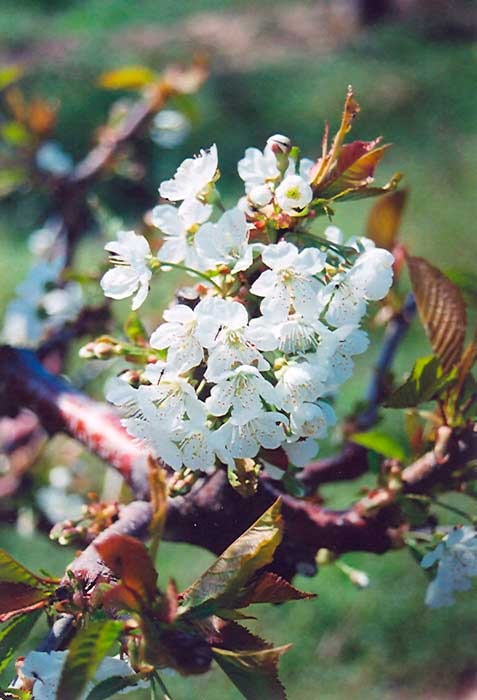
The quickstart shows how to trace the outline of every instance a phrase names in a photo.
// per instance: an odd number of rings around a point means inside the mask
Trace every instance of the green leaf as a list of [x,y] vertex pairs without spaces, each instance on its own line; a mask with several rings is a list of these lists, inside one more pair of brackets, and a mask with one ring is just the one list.
[[377,430],[372,430],[364,432],[351,434],[350,441],[360,445],[388,458],[392,458],[404,461],[406,457],[406,453],[399,441],[387,434]]
[[410,375],[404,384],[397,388],[383,404],[385,407],[398,408],[406,408],[415,407],[420,404],[431,400],[456,380],[457,373],[455,369],[445,375],[439,360],[435,355],[419,358],[415,363]]
[[27,638],[40,614],[40,610],[35,612],[18,616],[0,628],[0,673],[3,672],[15,655],[15,651],[19,645]]
[[227,623],[223,633],[223,641],[221,645],[212,648],[214,659],[247,700],[286,700],[286,693],[278,678],[278,662],[281,655],[288,649],[290,645],[274,648],[268,643],[250,632],[236,623]]
[[124,326],[124,330],[128,338],[132,343],[142,345],[146,343],[148,336],[145,328],[136,312],[132,311],[127,318]]
[[55,579],[50,579],[38,576],[29,570],[17,561],[9,554],[4,550],[0,548],[0,582],[5,583],[21,583],[33,588],[44,588],[45,585],[54,587],[59,582]]
[[468,304],[475,306],[477,305],[477,275],[475,272],[468,270],[463,270],[457,268],[453,268],[446,270],[446,277],[457,286],[460,290]]
[[135,686],[142,678],[138,673],[130,676],[112,676],[100,682],[91,690],[86,699],[87,700],[104,700],[126,688]]
[[272,561],[274,553],[282,538],[283,527],[280,512],[280,501],[277,500],[247,531],[231,544],[206,572],[183,593],[184,600],[180,608],[180,614],[190,610],[195,616],[208,616],[218,608],[233,608],[235,600],[241,589],[256,571]]
[[119,636],[123,628],[123,623],[111,620],[99,620],[90,623],[75,636],[69,647],[69,652],[62,673],[57,693],[57,700],[74,700],[80,696],[89,681],[92,680],[98,667],[113,643]]

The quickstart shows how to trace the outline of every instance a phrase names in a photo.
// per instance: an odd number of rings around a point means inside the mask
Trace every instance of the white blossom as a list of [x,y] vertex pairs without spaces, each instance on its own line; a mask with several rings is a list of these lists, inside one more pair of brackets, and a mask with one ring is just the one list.
[[299,175],[288,175],[277,188],[275,192],[275,197],[277,202],[283,211],[292,215],[296,214],[297,210],[301,210],[307,206],[313,199],[313,192],[309,184]]
[[358,324],[365,312],[367,300],[377,300],[385,297],[392,283],[393,275],[392,267],[394,259],[391,253],[383,249],[375,248],[370,248],[360,255],[351,269],[347,272],[336,275],[333,279],[319,294],[319,302],[327,305],[326,320],[332,325],[336,327],[347,324]]
[[238,163],[238,174],[245,183],[245,190],[248,195],[254,187],[267,185],[278,178],[280,174],[278,169],[275,155],[270,146],[266,146],[263,152],[256,148],[247,148],[244,156]]
[[200,262],[202,268],[210,269],[218,265],[227,265],[233,274],[246,269],[250,267],[253,261],[253,247],[248,245],[249,227],[245,215],[240,209],[235,208],[225,212],[217,223],[207,223],[201,226],[195,237],[195,243]]
[[305,361],[301,361],[291,364],[285,365],[277,374],[279,378],[275,388],[281,408],[289,412],[298,410],[305,403],[314,401],[323,393],[325,386],[323,382],[324,375],[320,375],[318,368]]
[[251,287],[251,293],[264,298],[260,307],[263,314],[269,316],[276,321],[284,321],[290,313],[298,312],[307,318],[316,318],[318,312],[317,295],[321,283],[313,276],[324,268],[327,255],[315,249],[307,248],[299,252],[295,245],[284,241],[267,246],[262,253],[262,260],[270,269],[262,273]]
[[224,372],[243,364],[255,366],[260,371],[269,369],[270,365],[260,351],[273,350],[276,346],[277,342],[271,329],[267,335],[266,329],[261,328],[255,332],[253,326],[248,327],[248,315],[244,306],[237,302],[213,298],[200,303],[196,308],[196,313],[200,317],[203,328],[218,329],[214,338],[210,332],[208,339],[204,338],[203,345],[209,349],[209,354],[205,378],[211,382],[220,379]]
[[428,568],[438,563],[436,578],[428,585],[425,602],[430,607],[435,608],[452,605],[455,601],[454,591],[465,591],[471,588],[471,578],[477,576],[477,532],[471,526],[465,526],[460,528],[456,528],[445,537],[432,552],[426,553],[421,562],[422,568]]
[[208,150],[201,150],[197,157],[185,159],[178,168],[173,178],[163,182],[160,186],[159,190],[160,196],[173,201],[187,200],[201,196],[207,189],[214,178],[218,165],[217,148],[214,143]]
[[123,299],[135,294],[132,303],[132,309],[137,310],[145,300],[147,296],[152,273],[148,263],[151,257],[150,247],[146,239],[142,236],[136,234],[132,231],[119,231],[118,236],[118,241],[109,242],[104,249],[111,253],[111,260],[115,267],[107,272],[100,281],[105,295],[114,299]]
[[322,438],[326,436],[329,426],[336,424],[336,417],[333,410],[330,405],[322,401],[317,401],[316,403],[308,402],[303,403],[290,412],[290,427],[293,434],[299,437],[312,438]]
[[158,253],[158,259],[163,262],[184,263],[189,267],[200,269],[194,238],[199,225],[207,221],[212,211],[212,205],[203,204],[197,200],[191,199],[185,201],[177,208],[169,204],[159,205],[152,210],[151,217],[152,222],[165,236],[165,240]]
[[160,325],[151,335],[150,343],[153,348],[161,349],[168,348],[167,361],[170,368],[183,372],[200,364],[204,357],[203,347],[196,335],[198,321],[196,313],[186,305],[176,305],[164,312],[163,316],[166,322]]
[[233,458],[250,458],[256,456],[261,446],[267,449],[277,449],[285,438],[283,425],[287,423],[286,415],[276,412],[263,412],[244,423],[238,422],[232,417],[218,429],[217,433]]
[[225,373],[215,386],[213,386],[209,397],[206,401],[207,410],[214,416],[224,416],[232,407],[232,416],[236,423],[246,423],[252,416],[261,414],[263,410],[262,399],[272,405],[277,405],[277,395],[275,389],[260,373],[255,367],[242,365],[234,370]]
[[46,333],[67,321],[74,320],[83,306],[84,302],[81,285],[75,282],[69,282],[60,286],[59,278],[63,264],[63,258],[59,257],[51,261],[43,260],[32,267],[27,276],[16,288],[16,296],[8,305],[5,313],[2,334],[3,339],[7,342],[14,345],[34,345],[39,342]]
[[[65,662],[69,651],[59,651],[44,652],[32,651],[26,656],[21,669],[21,675],[33,681],[32,696],[35,700],[56,700],[58,687]],[[93,682],[88,683],[82,694],[78,696],[78,700],[84,700],[94,687],[98,683],[112,677],[126,677],[131,676],[135,673],[129,663],[117,657],[105,657],[96,671]],[[148,682],[140,681],[130,686],[125,688],[118,692],[122,694],[137,690],[140,687],[148,687]]]
[[285,451],[290,462],[297,467],[302,467],[308,464],[311,460],[315,458],[318,452],[318,445],[315,439],[311,438],[307,438],[292,442],[283,442],[282,447]]

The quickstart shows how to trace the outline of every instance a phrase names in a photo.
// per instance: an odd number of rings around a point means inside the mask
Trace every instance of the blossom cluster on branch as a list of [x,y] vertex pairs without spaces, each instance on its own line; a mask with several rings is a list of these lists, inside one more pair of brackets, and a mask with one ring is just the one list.
[[318,452],[317,440],[324,437],[336,418],[328,399],[352,373],[353,356],[366,350],[369,338],[360,325],[369,301],[385,298],[393,280],[393,255],[367,238],[352,238],[344,242],[340,231],[331,225],[318,232],[315,220],[323,204],[314,189],[313,178],[319,163],[301,158],[286,136],[272,135],[263,151],[249,147],[237,167],[247,192],[234,207],[225,211],[215,184],[219,175],[216,145],[181,163],[173,178],[160,184],[159,194],[171,202],[156,205],[149,217],[163,241],[156,256],[145,237],[130,231],[119,231],[118,240],[105,245],[114,266],[101,279],[104,294],[116,300],[132,296],[132,310],[137,310],[145,300],[154,274],[180,267],[201,282],[184,292],[186,299],[164,311],[164,322],[149,336],[151,355],[142,371],[124,374],[108,383],[107,399],[123,409],[123,423],[129,433],[147,444],[154,454],[172,467],[211,472],[219,462],[234,470],[236,459],[256,458],[261,449],[283,448],[294,466],[303,466]]

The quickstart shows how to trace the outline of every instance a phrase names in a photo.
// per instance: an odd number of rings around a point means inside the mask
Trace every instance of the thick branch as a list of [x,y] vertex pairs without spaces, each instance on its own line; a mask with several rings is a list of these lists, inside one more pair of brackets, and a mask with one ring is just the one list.
[[32,351],[12,348],[5,346],[0,348],[0,395],[3,402],[9,403],[13,402],[17,408],[28,408],[36,414],[45,430],[49,433],[64,432],[73,437],[121,473],[137,498],[146,498],[148,493],[147,470],[147,455],[143,448],[136,444],[122,427],[117,416],[105,406],[91,399],[78,391],[64,379],[47,372]]
[[[323,546],[339,553],[354,550],[383,552],[393,546],[392,530],[401,524],[399,512],[394,505],[395,493],[384,488],[378,489],[347,510],[335,511],[323,509],[315,499],[299,499],[281,492],[279,483],[262,475],[257,495],[245,502],[241,496],[229,486],[225,472],[220,470],[212,475],[199,480],[186,496],[170,499],[164,536],[167,540],[188,542],[208,549],[217,554],[221,552],[238,536],[280,495],[283,501],[285,535],[274,564],[275,569],[284,576],[291,577],[298,571],[313,573],[316,551]],[[4,392],[14,393],[17,404],[35,411],[44,427],[50,432],[63,431],[73,436],[123,474],[138,499],[147,497],[147,453],[125,432],[116,416],[106,407],[82,395],[63,380],[47,373],[31,351],[2,348],[0,352],[0,379]],[[477,446],[477,434],[474,427],[456,437],[446,429],[441,430],[434,450],[403,471],[404,490],[408,492],[418,492],[435,484],[448,481],[449,475],[475,457]],[[150,505],[144,502],[133,507],[141,509],[141,516],[137,522],[128,521],[129,534],[144,532],[145,522],[150,516]]]

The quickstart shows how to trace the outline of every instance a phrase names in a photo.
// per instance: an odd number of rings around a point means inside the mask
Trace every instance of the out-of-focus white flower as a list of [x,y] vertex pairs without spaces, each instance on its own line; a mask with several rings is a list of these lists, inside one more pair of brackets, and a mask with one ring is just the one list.
[[60,257],[50,261],[44,260],[31,268],[27,276],[18,286],[15,291],[17,296],[7,305],[2,332],[3,339],[10,344],[19,345],[36,345],[46,333],[66,321],[73,320],[77,316],[83,305],[83,295],[81,285],[74,282],[67,283],[61,287],[51,288],[57,285],[64,260]]
[[200,202],[194,199],[190,199],[183,202],[179,208],[169,205],[159,205],[154,208],[151,215],[153,225],[160,229],[165,236],[165,241],[160,249],[157,258],[163,262],[182,263],[195,269],[201,269],[194,242],[195,234],[199,225],[205,223],[212,212],[212,206]]
[[137,310],[146,299],[152,274],[151,270],[148,264],[151,257],[150,247],[146,239],[142,236],[136,234],[132,231],[119,231],[118,240],[106,244],[105,249],[112,254],[111,259],[115,267],[105,273],[101,281],[101,286],[105,295],[114,299],[123,299],[135,294],[132,303],[132,309]]
[[393,275],[392,267],[394,260],[393,255],[384,249],[372,248],[360,255],[351,269],[345,273],[339,273],[321,292],[319,296],[320,303],[328,305],[326,320],[335,327],[348,324],[358,324],[366,310],[366,301],[371,300],[377,300],[385,297],[392,283]]
[[277,188],[275,192],[275,198],[282,210],[289,214],[293,215],[297,213],[297,210],[301,210],[307,206],[313,199],[313,192],[309,184],[299,175],[288,175]]
[[325,364],[328,368],[328,383],[330,390],[346,381],[352,374],[354,364],[352,358],[353,355],[360,354],[366,351],[369,345],[369,339],[367,333],[356,326],[350,325],[346,325],[340,327],[333,331],[328,331],[324,338],[324,342],[318,345],[314,353],[307,356],[311,363],[321,367]]
[[154,117],[151,128],[151,137],[155,143],[163,148],[170,149],[179,146],[186,138],[190,132],[191,126],[189,119],[180,111],[171,109],[166,109],[161,111]]
[[[26,656],[21,669],[21,675],[33,681],[32,691],[34,700],[56,700],[61,674],[69,652],[63,651],[42,652],[32,651]],[[131,676],[135,673],[129,663],[116,657],[105,657],[97,669],[93,682],[88,684],[78,700],[84,700],[97,683],[112,677],[126,677]],[[135,690],[139,687],[144,688],[148,686],[148,682],[141,681],[119,691],[122,694]]]
[[204,358],[203,347],[196,335],[198,320],[195,312],[186,305],[177,305],[164,312],[163,316],[166,322],[160,325],[151,335],[150,343],[153,348],[163,349],[168,347],[167,361],[170,368],[182,372],[197,366]]
[[320,251],[311,248],[307,248],[299,252],[295,245],[280,240],[279,244],[268,245],[262,253],[262,260],[271,269],[263,272],[251,287],[251,293],[264,298],[260,307],[263,314],[277,321],[284,321],[290,313],[300,313],[306,318],[316,318],[319,312],[317,301],[317,292],[322,284],[313,276],[324,268],[326,261],[326,255]]
[[311,438],[301,439],[295,442],[283,442],[282,447],[286,453],[291,463],[297,467],[302,467],[308,464],[311,460],[315,458],[318,452],[318,445],[315,439]]
[[213,386],[209,398],[205,401],[208,412],[215,416],[224,416],[232,407],[232,416],[237,424],[248,422],[250,418],[263,412],[263,406],[262,399],[273,406],[277,404],[277,394],[274,387],[265,379],[255,367],[242,365],[234,370],[225,373],[215,386]]
[[471,578],[477,576],[477,532],[471,526],[465,526],[460,528],[456,528],[445,537],[432,552],[426,553],[421,562],[422,568],[429,568],[438,562],[437,577],[430,583],[427,589],[425,601],[428,606],[435,608],[452,605],[455,601],[454,591],[465,591],[471,588]]
[[336,417],[334,412],[330,405],[322,401],[317,401],[316,403],[304,402],[296,408],[290,414],[290,427],[293,434],[299,437],[312,438],[318,439],[326,436],[329,426],[336,424]]
[[256,456],[261,446],[267,449],[276,449],[284,441],[285,437],[283,425],[287,423],[286,415],[276,412],[263,412],[244,423],[238,422],[232,417],[217,430],[218,436],[222,441],[233,458],[250,458]]
[[66,493],[64,489],[53,486],[42,486],[35,491],[35,499],[40,509],[46,516],[50,522],[54,524],[67,519],[80,517],[84,501],[78,494],[72,493]]
[[240,209],[235,208],[225,212],[217,223],[207,223],[201,226],[195,237],[195,243],[199,257],[201,268],[210,269],[218,265],[227,265],[233,274],[246,269],[251,266],[253,259],[253,247],[248,245],[249,229],[245,215]]
[[38,149],[35,156],[37,165],[39,169],[57,176],[67,175],[72,170],[74,163],[72,157],[64,151],[59,143],[55,141],[45,141]]
[[176,201],[185,200],[198,197],[205,192],[214,178],[218,164],[217,148],[214,143],[208,150],[201,150],[199,155],[194,158],[188,158],[179,166],[173,178],[165,181],[160,185],[159,192],[161,196],[172,201]]

